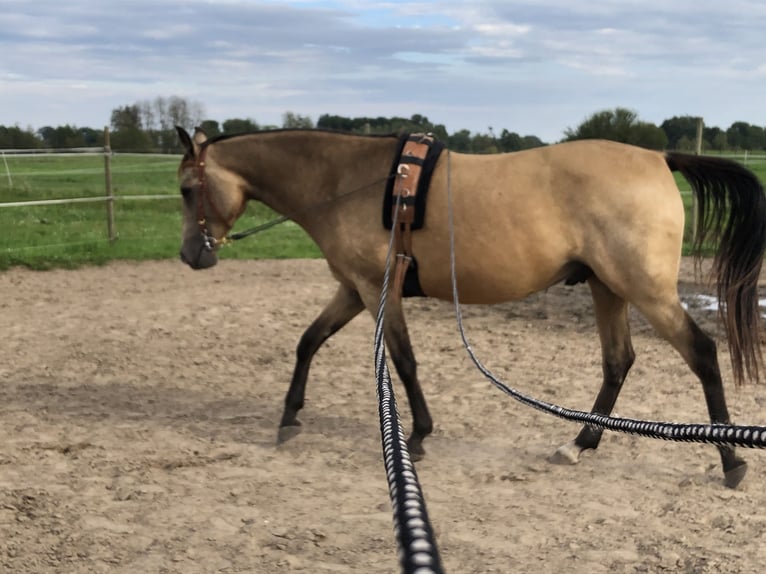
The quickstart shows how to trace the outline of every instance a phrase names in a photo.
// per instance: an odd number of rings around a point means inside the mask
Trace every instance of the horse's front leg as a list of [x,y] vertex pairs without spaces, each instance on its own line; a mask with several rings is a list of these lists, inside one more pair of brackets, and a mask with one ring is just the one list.
[[291,438],[300,432],[300,422],[297,418],[297,413],[304,405],[306,383],[312,358],[323,343],[355,317],[363,310],[364,306],[358,292],[344,285],[340,285],[334,297],[304,333],[301,338],[296,351],[297,358],[290,386],[286,396],[284,409],[279,428],[277,443],[281,443]]
[[398,375],[404,385],[410,406],[413,420],[412,429],[407,445],[411,460],[416,461],[421,460],[425,455],[423,440],[433,431],[433,424],[422,389],[417,376],[417,363],[414,355],[403,312],[401,297],[391,296],[387,299],[384,326],[384,333],[388,352],[393,362]]

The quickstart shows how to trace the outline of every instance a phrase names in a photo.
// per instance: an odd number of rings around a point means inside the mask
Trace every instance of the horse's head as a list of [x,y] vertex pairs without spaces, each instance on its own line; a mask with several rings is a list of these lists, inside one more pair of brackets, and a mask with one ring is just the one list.
[[182,243],[180,254],[181,260],[194,269],[203,269],[211,267],[218,262],[217,249],[226,242],[226,237],[237,218],[241,215],[245,208],[246,198],[241,178],[221,165],[208,152],[210,145],[204,132],[197,127],[192,138],[182,127],[176,127],[177,131],[185,152],[178,170],[178,175],[183,201],[183,220]]

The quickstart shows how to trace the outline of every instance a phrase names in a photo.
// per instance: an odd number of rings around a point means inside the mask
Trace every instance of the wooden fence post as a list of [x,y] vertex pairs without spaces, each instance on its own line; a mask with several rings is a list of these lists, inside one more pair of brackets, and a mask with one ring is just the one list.
[[[692,238],[696,238],[697,236],[699,224],[698,211],[698,201],[696,195],[692,192]],[[696,140],[695,151],[696,155],[701,155],[702,151],[702,145],[704,121],[702,117],[697,117],[697,123]]]
[[704,122],[702,116],[697,118],[696,143],[695,149],[696,155],[701,155],[702,151],[703,130]]
[[3,150],[0,154],[2,155],[4,163],[8,181],[9,186],[9,190],[13,190],[13,183],[11,174],[7,161],[6,156],[4,151]]
[[104,151],[105,173],[105,187],[108,237],[111,245],[116,240],[116,236],[114,222],[114,197],[112,184],[111,161],[111,155],[110,136],[109,127],[104,127]]

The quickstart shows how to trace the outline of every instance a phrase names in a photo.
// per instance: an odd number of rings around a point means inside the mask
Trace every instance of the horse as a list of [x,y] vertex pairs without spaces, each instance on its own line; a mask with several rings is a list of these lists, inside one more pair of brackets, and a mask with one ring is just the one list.
[[[758,376],[763,364],[760,345],[757,283],[766,246],[766,200],[762,186],[751,171],[728,159],[649,150],[606,140],[580,140],[512,153],[485,155],[443,152],[434,166],[423,227],[411,234],[411,250],[417,262],[419,284],[425,296],[452,301],[448,214],[451,207],[455,234],[455,269],[461,304],[490,304],[520,299],[563,281],[588,283],[601,345],[603,378],[591,412],[609,415],[635,358],[628,318],[628,304],[634,305],[677,351],[701,382],[711,423],[730,423],[715,341],[702,331],[681,304],[677,288],[685,218],[684,206],[672,172],[678,171],[688,180],[697,199],[699,222],[693,250],[699,262],[703,248],[717,245],[713,271],[736,385]],[[277,130],[211,137],[198,129],[192,135],[177,127],[184,154],[178,169],[183,208],[181,260],[196,270],[216,265],[218,249],[250,200],[259,201],[300,225],[317,244],[338,284],[336,293],[301,336],[276,440],[281,443],[298,433],[311,359],[324,342],[365,309],[375,315],[379,303],[390,234],[380,222],[384,197],[399,147],[398,135],[366,135],[320,130]],[[388,297],[385,312],[384,339],[409,401],[413,422],[407,446],[414,461],[424,457],[423,442],[434,426],[419,381],[400,296]],[[551,456],[554,462],[576,464],[585,449],[597,449],[603,432],[586,424],[573,439]],[[748,464],[730,446],[718,446],[726,486],[735,488],[745,476]]]

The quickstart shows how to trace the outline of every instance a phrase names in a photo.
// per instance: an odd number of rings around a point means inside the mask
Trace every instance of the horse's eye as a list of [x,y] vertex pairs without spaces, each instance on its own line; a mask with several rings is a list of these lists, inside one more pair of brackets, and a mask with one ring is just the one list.
[[181,193],[184,198],[184,199],[188,199],[191,195],[192,189],[191,187],[187,187],[183,186],[185,187],[181,187]]

